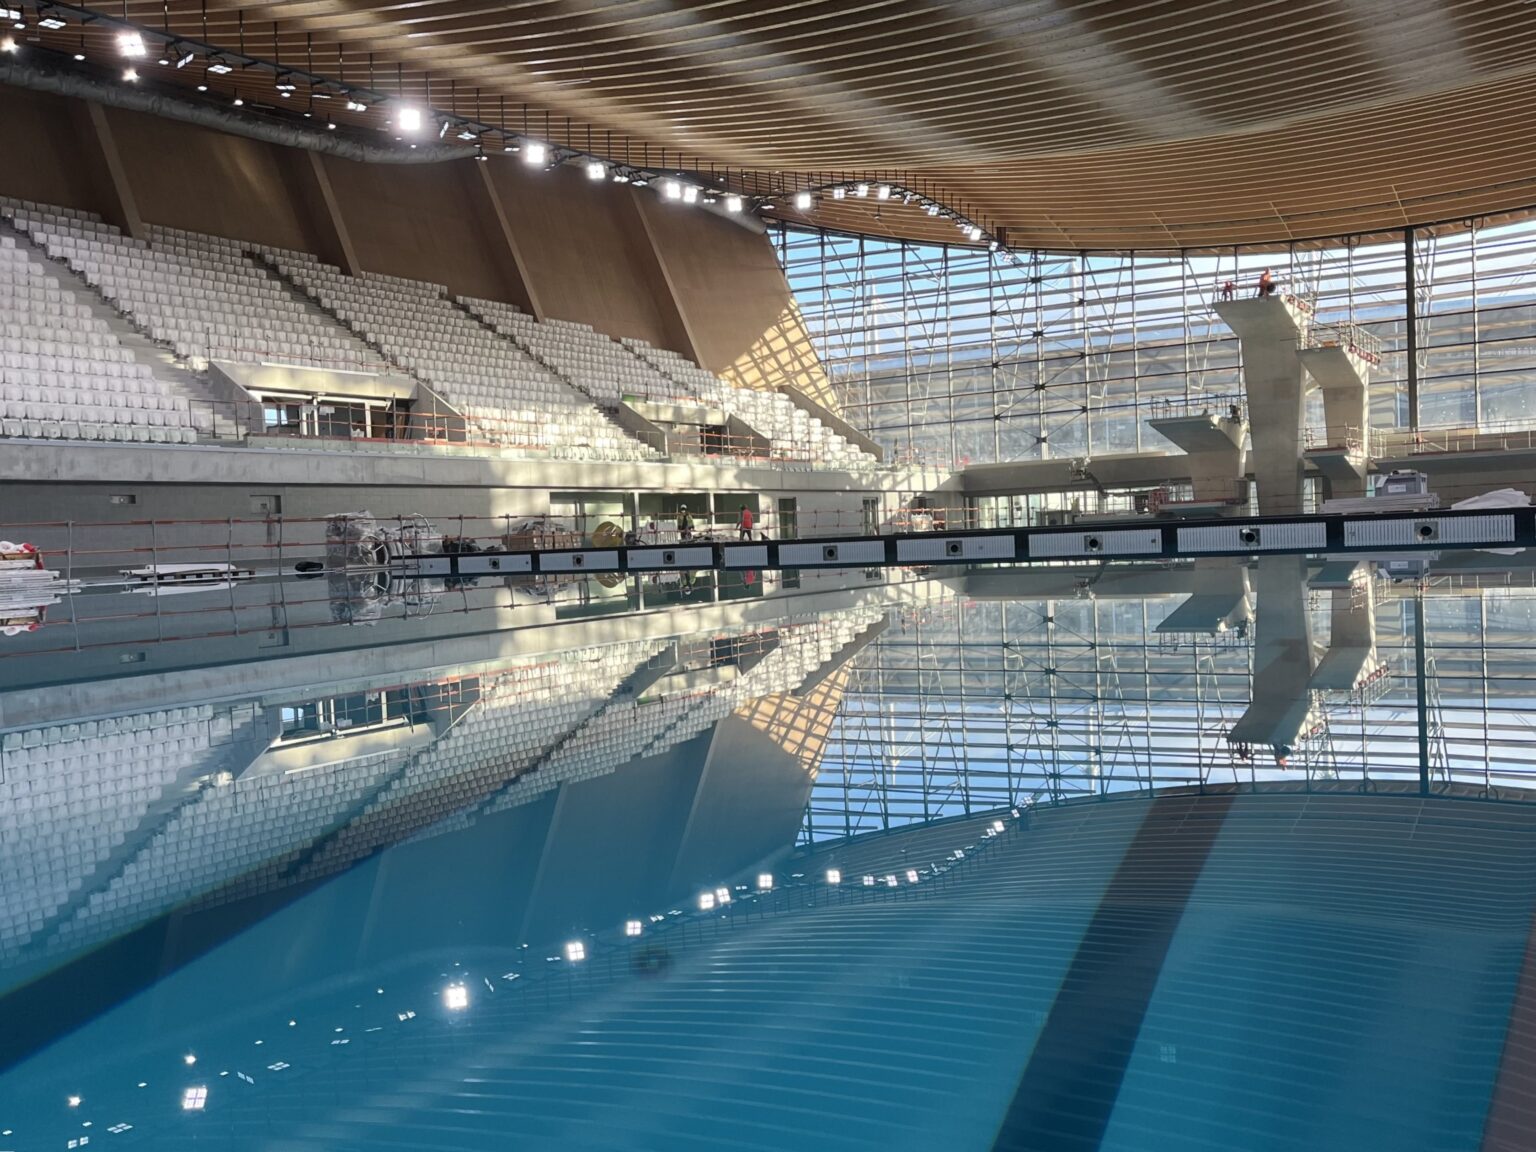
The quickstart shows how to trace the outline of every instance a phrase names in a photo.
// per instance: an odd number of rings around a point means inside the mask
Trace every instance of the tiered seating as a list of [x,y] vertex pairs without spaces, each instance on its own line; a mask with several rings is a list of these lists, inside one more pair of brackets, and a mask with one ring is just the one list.
[[485,323],[527,347],[604,405],[612,407],[629,397],[662,402],[704,403],[738,417],[770,441],[773,457],[817,467],[865,466],[872,462],[871,457],[809,415],[780,393],[734,388],[681,356],[630,338],[617,343],[584,324],[558,320],[537,321],[504,302],[462,297],[461,302]]
[[170,229],[152,228],[149,243],[131,239],[101,221],[49,210],[1,208],[1,212],[53,257],[65,261],[146,333],[166,345],[198,371],[214,358],[246,362],[266,361],[343,370],[379,370],[379,358],[352,335],[300,301],[245,256],[239,242]]
[[461,296],[460,302],[492,329],[519,342],[606,407],[616,407],[626,396],[659,401],[696,399],[644,361],[626,351],[624,347],[586,325],[560,320],[538,321],[503,302]]
[[443,286],[368,273],[350,276],[305,254],[264,248],[263,252],[280,271],[367,340],[386,351],[390,357],[443,394],[493,443],[536,447],[560,458],[626,460],[653,458],[657,453],[634,440],[512,343],[497,336],[453,304]]
[[201,707],[7,733],[0,744],[0,932],[0,958],[12,956],[76,892],[98,866],[141,822],[147,809],[182,772],[206,759],[212,744],[228,736],[228,718]]
[[636,340],[625,339],[623,345],[674,384],[682,393],[694,395],[737,416],[769,441],[774,458],[811,467],[864,467],[873,463],[872,457],[795,405],[789,398],[778,392],[732,387],[678,354]]
[[0,237],[0,433],[12,436],[188,444],[196,440],[187,399],[171,395],[147,365],[140,364],[90,308],[51,278],[40,260],[8,235]]
[[789,691],[883,613],[879,609],[867,608],[781,630],[779,645],[746,673],[713,689],[642,701],[622,700],[598,712],[535,771],[517,780],[491,807],[496,811],[523,803],[565,782],[589,779],[611,773],[635,757],[655,755],[702,732],[750,700],[776,692]]

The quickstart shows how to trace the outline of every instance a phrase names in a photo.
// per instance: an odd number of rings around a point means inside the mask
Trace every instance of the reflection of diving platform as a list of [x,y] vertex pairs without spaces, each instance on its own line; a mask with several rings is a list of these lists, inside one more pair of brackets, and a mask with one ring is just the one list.
[[1251,703],[1231,729],[1230,742],[1253,747],[1295,747],[1304,736],[1322,725],[1323,718],[1312,691],[1313,647],[1305,584],[1306,563],[1299,557],[1269,557],[1259,560],[1255,576],[1256,614],[1253,649],[1254,679]]
[[1252,613],[1246,570],[1238,565],[1223,564],[1213,567],[1200,565],[1185,575],[1190,596],[1157,625],[1158,635],[1213,635],[1233,630],[1251,619]]
[[1353,692],[1371,678],[1381,666],[1376,647],[1374,611],[1374,586],[1367,581],[1356,585],[1334,588],[1331,593],[1329,646],[1312,675],[1311,687],[1318,691]]

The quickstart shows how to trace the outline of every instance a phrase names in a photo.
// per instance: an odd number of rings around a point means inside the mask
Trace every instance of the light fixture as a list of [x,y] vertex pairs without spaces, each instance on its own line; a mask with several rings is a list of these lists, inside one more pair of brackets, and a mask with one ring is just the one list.
[[469,1000],[467,988],[462,984],[453,984],[444,989],[444,1004],[450,1011],[460,1011],[467,1008]]
[[715,908],[715,897],[713,892],[705,891],[700,894],[698,900],[698,906],[700,910],[707,911]]
[[83,50],[83,44],[82,49],[73,54],[73,59],[77,62],[84,62],[86,59],[86,55]]
[[666,199],[673,200],[681,199],[682,193],[682,187],[677,181],[668,179],[664,181],[661,186],[663,195]]
[[188,1066],[192,1066],[196,1064],[197,1058],[195,1054],[189,1052],[183,1056],[184,1063]]
[[772,890],[774,878],[771,873],[760,873],[757,878],[757,890],[764,891]]
[[444,120],[439,127],[438,139],[441,140],[445,137],[450,126],[448,122]]
[[699,191],[697,187],[689,185],[683,187],[683,199],[684,203],[691,204],[696,203],[698,199]]
[[1005,823],[1000,819],[993,821],[992,828],[999,833],[1005,830]]
[[9,54],[14,54],[19,51],[19,46],[13,37],[7,36],[0,40],[0,51]]
[[208,85],[205,83],[201,83],[196,86],[196,89],[198,92],[205,93],[208,91]]
[[889,200],[892,190],[890,185],[886,184],[882,184],[876,187],[876,198],[882,200]]
[[400,109],[397,115],[397,125],[402,132],[413,133],[421,130],[422,124],[422,113],[420,109],[408,106]]
[[15,21],[22,19],[22,13],[20,9],[5,7],[0,9],[0,19]]
[[895,874],[888,874],[885,878],[885,883],[888,888],[897,888],[899,883]]
[[233,66],[221,59],[212,59],[208,65],[208,71],[213,74],[218,75],[222,75],[227,74],[233,71]]
[[586,174],[589,180],[596,181],[603,180],[606,174],[606,168],[602,162],[593,160],[586,163]]
[[571,941],[566,944],[564,950],[567,961],[572,962],[580,962],[586,958],[586,954],[584,942],[580,941]]
[[243,98],[236,94],[232,101],[233,106],[238,107],[243,106],[244,102]]
[[38,23],[41,28],[53,31],[61,29],[67,26],[67,22],[57,16],[50,13],[51,14],[42,17]]
[[78,1095],[71,1095],[67,1097],[67,1103],[68,1107],[73,1108],[79,1107],[82,1101],[81,1097]]
[[794,198],[794,205],[797,210],[804,211],[809,210],[812,205],[812,194],[808,191],[799,191]]
[[869,185],[866,183],[857,183],[854,188],[855,197],[867,197],[869,193]]
[[346,103],[346,111],[362,113],[367,111],[367,105],[360,102],[354,99],[349,99]]
[[545,144],[535,141],[528,141],[523,152],[523,161],[531,166],[541,166],[546,163],[548,156],[548,150]]
[[477,162],[488,162],[488,158],[483,149],[483,145],[477,145],[475,157]]
[[631,177],[627,173],[622,170],[616,169],[613,174],[612,178],[613,182],[621,184],[629,184]]
[[743,207],[743,202],[741,196],[732,194],[725,197],[725,208],[728,213],[736,214],[741,212]]
[[825,880],[830,885],[837,885],[841,883],[842,877],[841,871],[836,868],[830,868],[826,871]]
[[717,904],[722,906],[731,902],[731,894],[729,888],[725,887],[720,887],[715,890],[716,900]]
[[980,239],[981,235],[981,229],[976,226],[971,226],[967,232],[969,239],[974,242]]
[[337,126],[335,122],[330,122],[328,121],[326,126],[328,130],[334,131]]
[[991,240],[988,245],[989,251],[995,252],[999,248],[999,244],[997,240]]
[[200,1111],[205,1109],[208,1093],[207,1086],[194,1086],[186,1088],[183,1094],[181,1105],[183,1110],[190,1111]]
[[931,217],[937,216],[940,210],[938,205],[930,202],[926,207],[927,214]]
[[463,141],[471,141],[476,139],[476,133],[466,127],[457,134],[459,139]]
[[519,145],[510,141],[504,144],[503,151],[506,153],[513,153],[520,150]]
[[136,82],[139,78],[137,71],[133,67],[129,67],[124,70],[122,79],[126,82]]
[[915,870],[909,869],[906,873],[906,878],[909,883],[915,884],[919,882],[919,873]]
[[865,875],[862,879],[863,886],[872,887],[875,885],[875,877],[872,875]]
[[643,931],[643,921],[631,919],[625,922],[625,935],[628,937],[637,937],[641,935]]
[[117,38],[118,49],[121,54],[128,57],[137,58],[145,55],[145,46],[141,34],[136,31],[126,31],[119,34]]
[[632,186],[641,188],[649,186],[651,180],[643,173],[637,173],[632,177],[631,182]]
[[847,191],[846,187],[840,186],[832,188],[832,199],[839,200],[845,199]]

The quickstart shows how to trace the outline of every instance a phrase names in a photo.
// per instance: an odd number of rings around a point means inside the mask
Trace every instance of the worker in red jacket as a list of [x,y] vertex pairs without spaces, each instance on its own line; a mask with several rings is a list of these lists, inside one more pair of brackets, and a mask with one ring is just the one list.
[[754,518],[753,513],[747,505],[741,504],[739,511],[738,529],[740,540],[746,541],[751,539],[754,525]]

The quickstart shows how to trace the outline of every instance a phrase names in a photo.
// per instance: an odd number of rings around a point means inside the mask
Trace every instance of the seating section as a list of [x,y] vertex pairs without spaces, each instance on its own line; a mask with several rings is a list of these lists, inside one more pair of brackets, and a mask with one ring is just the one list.
[[51,211],[3,209],[15,225],[54,258],[63,260],[149,336],[167,346],[196,370],[203,370],[211,360],[262,361],[354,371],[378,371],[382,366],[376,354],[316,309],[307,308],[285,286],[251,261],[238,241],[163,228],[151,228],[149,242],[134,240],[98,220]]
[[657,402],[701,403],[738,417],[769,441],[771,458],[782,462],[831,467],[868,466],[874,458],[807,414],[781,393],[734,388],[685,358],[631,338],[618,343],[583,324],[558,320],[537,321],[504,302],[461,297],[463,305],[498,332],[518,342],[591,395],[598,403],[612,408],[628,397]]
[[618,343],[584,325],[555,319],[540,322],[503,302],[461,296],[460,302],[485,324],[513,340],[593,397],[601,405],[612,408],[628,397],[665,401],[697,399]]
[[[469,421],[472,441],[564,459],[629,461],[660,458],[658,449],[629,434],[610,414],[627,398],[693,403],[737,417],[768,442],[766,458],[791,467],[864,467],[873,458],[777,392],[733,388],[684,358],[635,340],[616,342],[580,323],[534,320],[507,304],[475,298],[452,299],[444,286],[374,274],[348,275],[310,255],[152,225],[145,240],[134,239],[87,213],[0,198],[0,215],[41,252],[9,237],[0,252],[0,299],[9,312],[0,340],[1,432],[10,435],[179,443],[195,441],[197,430],[239,436],[234,424],[216,430],[213,411],[189,412],[189,403],[123,344],[83,286],[41,256],[61,261],[140,332],[171,352],[194,374],[218,359],[369,373],[407,371],[434,389]],[[735,455],[763,454],[755,438]]]
[[88,305],[50,276],[43,262],[8,235],[0,235],[0,433],[10,436],[163,443],[190,443],[196,440],[188,399],[171,395],[147,365],[139,363]]
[[678,354],[627,338],[622,345],[676,385],[683,394],[694,395],[735,415],[769,441],[772,459],[806,467],[866,467],[874,463],[874,458],[795,405],[786,395],[771,391],[732,387]]
[[443,286],[368,273],[350,276],[303,253],[261,249],[272,265],[356,332],[443,395],[492,443],[536,448],[559,458],[629,460],[652,458],[657,453],[639,443],[507,339],[502,339],[456,306]]
[[228,718],[204,707],[145,713],[129,717],[10,732],[0,742],[0,959],[12,957],[78,892],[101,863],[139,827],[149,809],[186,770],[206,761],[214,744],[228,738]]

